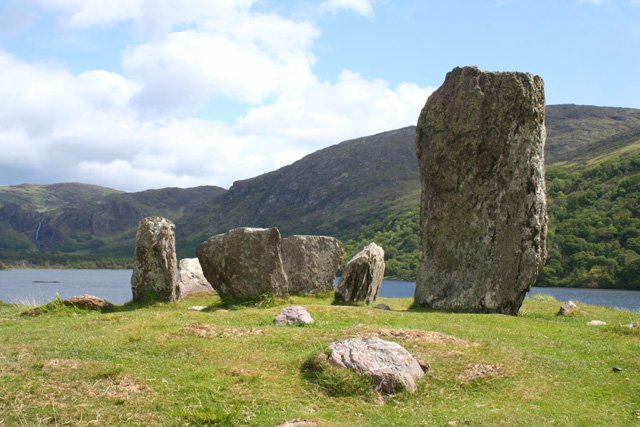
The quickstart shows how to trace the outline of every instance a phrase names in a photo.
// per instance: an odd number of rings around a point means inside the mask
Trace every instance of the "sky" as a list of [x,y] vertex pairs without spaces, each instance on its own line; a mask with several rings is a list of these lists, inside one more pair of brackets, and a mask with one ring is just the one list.
[[531,72],[544,78],[547,104],[567,103],[640,108],[640,0],[106,0],[0,0],[0,185],[82,182],[133,192],[152,188],[216,185],[227,188],[234,182],[274,170],[317,150],[346,140],[414,124],[430,93],[441,85],[447,72],[457,66],[474,65],[486,70]]

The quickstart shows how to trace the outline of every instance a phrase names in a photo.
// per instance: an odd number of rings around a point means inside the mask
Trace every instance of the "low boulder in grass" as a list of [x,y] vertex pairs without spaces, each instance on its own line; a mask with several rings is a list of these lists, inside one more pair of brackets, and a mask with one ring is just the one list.
[[372,380],[375,391],[385,394],[393,394],[406,390],[412,393],[417,390],[417,381],[425,375],[420,362],[398,343],[383,340],[377,337],[360,337],[334,342],[329,345],[330,352],[327,357],[329,363],[337,367],[349,369],[366,376]]
[[82,309],[102,311],[113,307],[113,304],[105,299],[90,295],[86,294],[76,296],[66,299],[62,301],[65,305]]
[[310,324],[314,323],[314,320],[309,313],[304,307],[300,306],[290,306],[282,309],[279,314],[275,317],[274,321],[276,325],[301,325]]
[[562,305],[561,306],[557,315],[562,316],[567,316],[575,314],[578,308],[576,304],[572,301],[568,301]]

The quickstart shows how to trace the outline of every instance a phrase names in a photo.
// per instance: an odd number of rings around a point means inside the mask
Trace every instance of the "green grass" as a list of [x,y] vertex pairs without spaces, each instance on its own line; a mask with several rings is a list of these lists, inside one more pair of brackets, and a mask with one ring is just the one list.
[[[317,322],[308,327],[275,327],[272,320],[281,307],[224,309],[216,297],[201,297],[174,304],[155,304],[144,307],[125,305],[105,314],[57,306],[37,316],[20,316],[29,307],[0,304],[0,425],[225,425],[274,426],[289,419],[302,418],[316,421],[321,426],[439,426],[454,421],[461,425],[553,425],[590,426],[639,425],[634,411],[640,408],[640,335],[619,325],[640,319],[639,313],[583,305],[574,317],[556,317],[560,302],[545,297],[526,300],[519,316],[460,314],[408,310],[410,299],[380,299],[394,311],[330,305],[330,299],[293,297],[291,303],[305,305]],[[432,367],[414,396],[403,394],[383,402],[362,388],[363,383],[347,374],[315,369],[313,357],[324,351],[331,341],[366,334],[383,334],[391,330],[402,330],[395,340]],[[499,365],[502,375],[467,381],[460,379],[466,369],[477,364]],[[427,330],[452,335],[467,341],[429,340]],[[609,322],[607,327],[588,327],[585,322],[596,318]],[[189,305],[209,305],[212,311],[198,312],[186,310]],[[623,371],[612,372],[614,365]]]

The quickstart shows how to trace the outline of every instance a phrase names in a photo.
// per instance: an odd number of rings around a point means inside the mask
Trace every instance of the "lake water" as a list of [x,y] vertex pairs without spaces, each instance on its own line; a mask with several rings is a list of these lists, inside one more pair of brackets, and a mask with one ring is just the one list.
[[[116,304],[124,303],[132,299],[130,280],[132,270],[0,270],[0,301],[11,303],[41,304],[52,299],[58,294],[63,298],[84,294],[90,294],[104,298]],[[561,301],[573,300],[589,304],[621,308],[633,311],[640,311],[640,291],[564,288],[533,288],[528,294],[548,294]],[[404,298],[413,297],[415,282],[384,280],[379,295],[383,297]]]

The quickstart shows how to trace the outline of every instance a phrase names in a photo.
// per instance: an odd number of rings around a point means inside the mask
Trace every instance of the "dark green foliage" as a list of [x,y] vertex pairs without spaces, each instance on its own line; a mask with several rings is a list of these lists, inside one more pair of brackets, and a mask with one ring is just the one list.
[[547,190],[549,202],[549,222],[548,261],[538,281],[540,286],[561,286],[640,289],[640,140],[628,145],[622,154],[610,153],[593,161],[562,164],[550,167],[547,172]]

